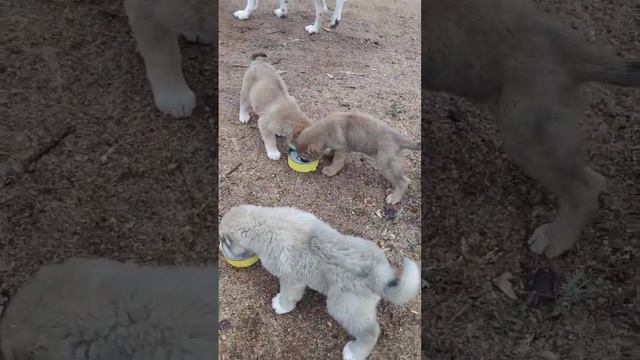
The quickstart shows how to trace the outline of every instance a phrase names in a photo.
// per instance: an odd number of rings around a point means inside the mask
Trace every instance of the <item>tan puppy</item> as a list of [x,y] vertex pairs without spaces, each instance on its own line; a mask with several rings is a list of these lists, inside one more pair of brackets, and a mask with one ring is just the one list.
[[273,66],[255,59],[259,56],[267,57],[262,52],[251,56],[251,65],[244,75],[240,96],[239,122],[246,123],[250,120],[250,110],[259,115],[258,124],[259,130],[263,140],[268,158],[274,160],[279,160],[281,155],[276,145],[276,136],[285,136],[290,145],[296,136],[305,128],[313,124],[312,120],[303,113],[292,96],[290,96],[286,85]]
[[333,176],[341,170],[345,163],[346,157],[349,152],[360,152],[374,157],[379,170],[394,186],[393,192],[385,198],[387,203],[394,204],[398,203],[408,188],[409,180],[402,173],[400,154],[403,149],[420,151],[420,144],[414,142],[385,123],[375,119],[368,115],[360,113],[339,112],[331,115],[327,118],[302,131],[295,141],[296,150],[302,159],[313,160],[318,158],[328,149],[336,151],[331,165],[326,167],[321,171],[328,176]]
[[560,206],[556,219],[537,228],[529,239],[530,249],[537,253],[545,253],[549,258],[557,257],[574,246],[590,217],[598,208],[598,197],[605,188],[605,178],[589,167],[581,150],[582,138],[579,125],[584,116],[581,94],[581,85],[588,82],[598,82],[627,87],[640,87],[640,61],[630,61],[617,57],[599,46],[588,43],[574,32],[535,8],[530,0],[431,0],[423,3],[422,38],[425,47],[422,53],[422,88],[434,91],[448,92],[490,105],[506,152],[524,171],[558,196]]
[[182,33],[189,41],[205,43],[212,43],[217,29],[217,16],[215,12],[218,3],[208,0],[124,0],[124,4],[131,28],[137,44],[137,49],[144,60],[147,76],[152,88],[155,104],[162,113],[169,114],[177,118],[190,116],[196,104],[196,96],[186,83],[182,72],[180,51],[177,34]]

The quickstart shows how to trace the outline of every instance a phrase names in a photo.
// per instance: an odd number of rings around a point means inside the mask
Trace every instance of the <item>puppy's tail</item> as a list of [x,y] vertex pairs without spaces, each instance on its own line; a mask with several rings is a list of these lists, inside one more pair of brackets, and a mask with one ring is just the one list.
[[257,59],[259,57],[269,57],[263,52],[257,52],[259,53],[255,53],[250,56],[250,60],[253,61]]
[[413,141],[404,135],[400,133],[396,133],[396,136],[399,146],[403,149],[411,150],[416,151],[420,151],[421,149],[421,144]]
[[386,280],[386,283],[382,284],[382,291],[378,294],[382,297],[397,305],[402,305],[406,303],[416,296],[420,288],[421,281],[420,270],[417,264],[408,258],[403,258],[403,273],[401,277],[396,277],[390,281]]
[[624,87],[640,87],[640,61],[630,62],[615,59],[605,63],[595,63],[580,67],[574,71],[579,81],[584,82],[597,82]]

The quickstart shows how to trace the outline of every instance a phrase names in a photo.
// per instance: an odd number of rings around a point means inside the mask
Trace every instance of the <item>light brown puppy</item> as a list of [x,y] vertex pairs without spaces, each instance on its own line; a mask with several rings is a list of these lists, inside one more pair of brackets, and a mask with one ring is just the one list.
[[286,85],[274,67],[266,63],[256,60],[259,56],[267,57],[262,52],[251,56],[251,65],[244,75],[240,96],[239,122],[246,123],[250,120],[250,112],[252,111],[258,115],[258,127],[263,140],[268,157],[273,160],[279,160],[281,155],[276,145],[276,136],[285,136],[291,145],[296,136],[305,128],[313,124],[312,120],[300,109],[295,100],[289,93]]
[[321,171],[328,176],[335,176],[344,166],[348,152],[360,152],[374,157],[379,170],[394,186],[393,192],[385,198],[387,203],[394,204],[400,202],[408,187],[409,179],[403,175],[400,154],[403,149],[420,151],[420,144],[414,142],[382,121],[377,120],[366,114],[360,113],[338,112],[302,131],[295,141],[296,149],[301,158],[308,160],[318,159],[327,150],[334,150],[335,154],[331,165],[326,167]]
[[526,172],[559,197],[559,213],[554,221],[538,227],[529,239],[530,249],[537,253],[544,253],[551,258],[558,256],[574,246],[590,216],[598,207],[598,196],[605,188],[605,178],[589,167],[580,148],[582,142],[579,124],[584,115],[580,93],[581,85],[588,82],[600,82],[619,86],[640,87],[640,61],[628,61],[615,56],[601,47],[589,43],[533,6],[530,0],[431,0],[423,3],[422,39],[425,46],[422,53],[422,89],[452,93],[483,103],[489,104],[497,123],[506,152]]

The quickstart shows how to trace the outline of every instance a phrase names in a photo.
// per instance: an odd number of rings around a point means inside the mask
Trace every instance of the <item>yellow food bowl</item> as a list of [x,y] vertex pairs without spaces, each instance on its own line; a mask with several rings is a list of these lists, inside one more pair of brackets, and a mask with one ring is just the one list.
[[254,264],[259,260],[258,256],[254,255],[247,258],[235,258],[232,256],[227,254],[224,250],[221,242],[219,248],[220,252],[227,263],[234,267],[242,268],[250,266]]
[[317,169],[319,164],[319,160],[311,161],[307,161],[300,158],[295,150],[290,148],[288,156],[288,163],[289,167],[295,171],[303,173],[312,172]]

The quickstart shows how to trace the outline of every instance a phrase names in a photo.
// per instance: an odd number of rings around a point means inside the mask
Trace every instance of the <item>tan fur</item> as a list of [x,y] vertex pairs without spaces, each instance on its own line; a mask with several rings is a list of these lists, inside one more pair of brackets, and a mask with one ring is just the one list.
[[295,100],[289,93],[286,85],[273,66],[257,60],[253,60],[249,68],[244,75],[240,98],[239,120],[243,123],[249,122],[251,110],[258,115],[258,127],[263,140],[268,157],[273,160],[278,160],[281,156],[276,145],[276,136],[285,136],[290,145],[303,129],[313,124],[312,120],[300,109]]
[[386,201],[392,204],[398,203],[408,188],[409,180],[403,175],[400,154],[403,149],[420,151],[420,145],[412,141],[382,121],[377,120],[366,114],[360,113],[339,112],[331,115],[327,118],[302,131],[295,144],[296,150],[302,158],[309,160],[316,160],[327,150],[334,150],[335,154],[331,165],[326,167],[321,171],[328,176],[335,176],[344,166],[348,152],[360,152],[374,157],[379,170],[394,186],[393,192],[387,196]]
[[584,115],[579,87],[585,82],[601,82],[621,86],[640,86],[640,62],[621,59],[597,45],[590,44],[574,32],[535,8],[530,0],[430,0],[423,3],[422,38],[424,46],[422,56],[422,89],[452,93],[483,103],[488,103],[495,117],[504,147],[511,158],[526,172],[559,197],[559,214],[553,222],[539,226],[529,238],[529,247],[536,253],[545,253],[549,258],[557,257],[574,246],[589,218],[597,210],[599,194],[605,190],[605,178],[589,167],[580,148],[582,143],[579,125]]
[[180,50],[177,35],[182,34],[190,41],[197,41],[208,44],[213,43],[217,28],[217,18],[215,12],[218,3],[208,0],[124,0],[124,5],[138,50],[145,63],[146,73],[152,89],[155,104],[160,111],[177,118],[190,116],[196,104],[196,97],[185,81],[182,71]]

